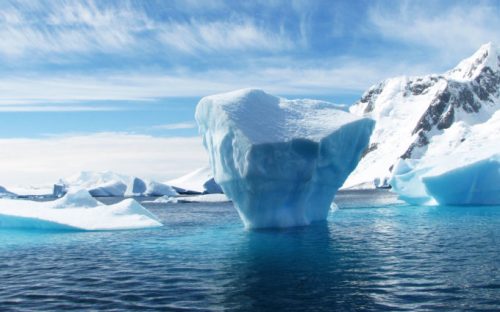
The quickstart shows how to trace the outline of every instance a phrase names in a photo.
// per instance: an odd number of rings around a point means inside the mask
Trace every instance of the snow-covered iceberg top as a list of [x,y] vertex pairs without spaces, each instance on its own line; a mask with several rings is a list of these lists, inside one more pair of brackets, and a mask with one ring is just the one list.
[[442,135],[435,136],[431,142],[429,151],[421,160],[400,160],[393,170],[393,175],[390,182],[394,190],[404,200],[412,204],[437,204],[450,205],[500,204],[500,111],[497,111],[487,122],[473,126],[469,126],[465,123],[459,122],[446,129]]
[[337,190],[357,164],[362,153],[366,148],[374,123],[371,119],[357,117],[339,109],[334,105],[322,101],[306,100],[288,100],[270,95],[261,90],[245,89],[228,93],[205,97],[198,104],[195,115],[204,144],[209,153],[210,162],[216,182],[221,186],[224,192],[233,202],[247,228],[284,227],[306,225],[313,221],[326,219],[333,198]]
[[71,191],[63,197],[57,200],[49,202],[38,202],[26,200],[0,199],[0,228],[39,229],[94,230],[117,230],[134,229],[158,227],[163,226],[156,216],[155,216],[133,199],[128,199],[113,205],[105,205],[97,201],[85,190],[79,190],[77,191]]

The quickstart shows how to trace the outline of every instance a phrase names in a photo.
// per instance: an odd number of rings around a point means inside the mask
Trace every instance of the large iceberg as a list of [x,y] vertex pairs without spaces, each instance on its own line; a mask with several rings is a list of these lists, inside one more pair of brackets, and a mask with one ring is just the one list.
[[97,201],[85,190],[70,190],[64,197],[50,202],[37,202],[28,200],[0,199],[0,228],[19,229],[40,229],[63,230],[117,230],[147,228],[163,226],[155,216],[133,199],[127,199],[113,205],[105,205]]
[[246,228],[286,227],[306,225],[314,221],[325,220],[336,192],[357,164],[362,153],[366,149],[370,135],[374,126],[374,120],[361,118],[340,110],[326,102],[310,100],[288,100],[270,95],[260,90],[245,89],[237,91],[206,97],[199,102],[196,111],[196,118],[204,144],[209,153],[210,162],[216,182],[221,186],[224,192],[233,202]]
[[395,167],[390,183],[401,199],[413,204],[471,205],[489,205],[500,204],[500,111],[498,111],[486,122],[472,126],[459,122],[444,131],[442,135],[435,136],[428,145],[433,148],[423,158],[416,160],[408,159],[399,161]]
[[198,169],[185,175],[170,181],[166,182],[169,185],[173,186],[179,193],[184,194],[216,194],[223,193],[221,188],[214,180],[213,174],[211,168],[207,166]]

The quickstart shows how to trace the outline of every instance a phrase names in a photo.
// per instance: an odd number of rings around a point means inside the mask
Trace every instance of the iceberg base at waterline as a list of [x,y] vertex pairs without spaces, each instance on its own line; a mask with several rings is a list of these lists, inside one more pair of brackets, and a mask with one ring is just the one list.
[[24,229],[59,230],[87,230],[91,231],[106,230],[123,230],[159,227],[163,224],[150,212],[133,199],[127,199],[112,205],[105,205],[96,200],[85,190],[72,190],[58,200],[46,202],[39,202],[27,200],[0,199],[0,229]]

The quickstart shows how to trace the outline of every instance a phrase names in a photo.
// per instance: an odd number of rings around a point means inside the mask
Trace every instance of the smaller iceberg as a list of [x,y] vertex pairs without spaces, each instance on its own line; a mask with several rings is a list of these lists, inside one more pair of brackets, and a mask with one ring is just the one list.
[[500,153],[491,157],[474,162],[458,168],[440,173],[432,174],[422,177],[422,181],[429,195],[438,203],[442,205],[496,205],[500,204]]
[[70,190],[65,196],[54,201],[44,202],[39,202],[26,200],[0,199],[0,228],[19,229],[74,230],[118,230],[150,228],[163,226],[158,218],[133,199],[127,199],[113,205],[104,205],[93,198],[87,190]]
[[154,181],[144,180],[136,177],[119,174],[110,171],[98,172],[85,171],[66,179],[62,180],[54,185],[53,194],[56,197],[60,197],[69,189],[86,189],[93,197],[112,197],[135,196],[162,196],[166,195],[171,196],[177,195],[177,192],[171,186]]
[[180,177],[173,180],[168,181],[167,184],[172,186],[176,189],[178,193],[183,194],[218,194],[223,193],[222,189],[215,181],[210,167],[206,166],[198,169],[192,172]]
[[149,181],[146,186],[146,190],[144,194],[144,195],[149,196],[177,196],[178,194],[175,190],[174,188],[169,185],[153,181]]
[[14,193],[9,191],[4,187],[0,186],[0,198],[14,198],[18,196]]

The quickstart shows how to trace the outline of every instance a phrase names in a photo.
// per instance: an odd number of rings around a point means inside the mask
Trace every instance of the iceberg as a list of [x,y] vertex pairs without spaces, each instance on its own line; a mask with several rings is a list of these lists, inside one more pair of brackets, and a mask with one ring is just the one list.
[[110,181],[99,185],[92,188],[89,188],[88,191],[92,196],[97,197],[119,197],[124,196],[126,191],[127,191],[127,185],[120,181]]
[[16,194],[9,191],[4,187],[0,186],[0,198],[4,198],[5,197],[9,198],[13,197],[17,197],[17,195]]
[[71,190],[63,197],[54,201],[44,202],[38,202],[27,200],[0,199],[0,228],[19,229],[77,230],[121,230],[159,227],[163,225],[155,216],[133,199],[127,199],[113,205],[105,205],[97,201],[85,190]]
[[211,168],[207,166],[198,169],[185,175],[173,180],[166,182],[166,184],[173,186],[177,191],[178,193],[185,194],[216,194],[223,193],[221,188],[214,180]]
[[85,171],[66,179],[62,180],[58,183],[54,185],[53,195],[59,197],[66,192],[67,189],[87,189],[91,195],[97,197],[112,197],[135,196],[152,196],[177,195],[177,193],[171,186],[154,181],[144,180],[136,177],[119,174],[110,171],[98,172]]
[[352,115],[326,102],[310,100],[288,100],[270,95],[261,90],[245,89],[228,93],[205,97],[197,105],[195,117],[207,151],[215,180],[221,187],[228,198],[232,200],[246,228],[255,228],[286,227],[307,225],[314,221],[325,220],[330,209],[335,193],[358,163],[362,153],[367,147],[370,135],[375,125],[373,120]]
[[496,205],[500,204],[500,153],[489,158],[483,159],[461,167],[438,174],[422,177],[422,181],[429,195],[438,203],[442,205]]
[[400,159],[394,169],[390,182],[393,191],[397,192],[399,197],[411,204],[469,205],[500,205],[500,111],[498,111],[486,122],[472,126],[460,122],[453,125],[442,134],[434,137],[428,145],[433,148],[422,159]]
[[146,191],[145,189],[144,195],[149,196],[174,196],[178,195],[174,188],[169,185],[153,181],[148,181],[146,187]]

